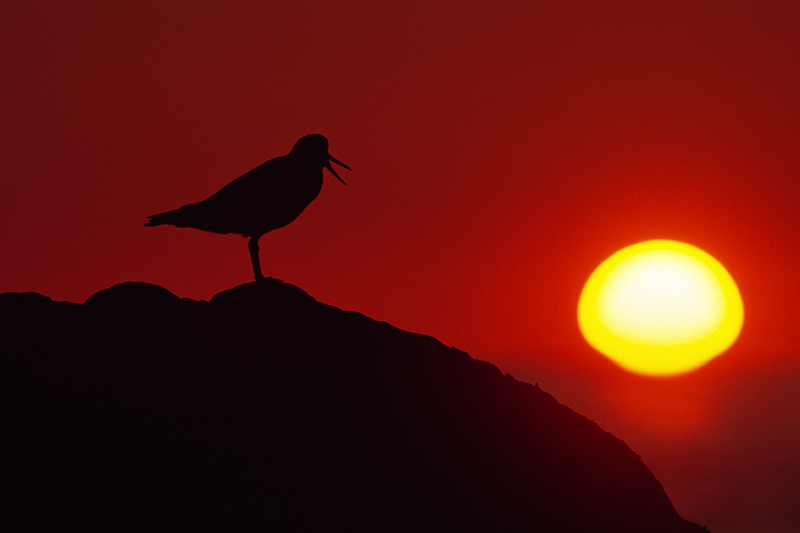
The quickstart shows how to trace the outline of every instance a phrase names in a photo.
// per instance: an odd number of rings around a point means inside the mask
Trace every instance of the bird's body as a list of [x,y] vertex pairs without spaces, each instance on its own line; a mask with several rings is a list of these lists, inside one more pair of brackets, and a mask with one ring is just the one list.
[[268,161],[239,177],[208,198],[200,202],[186,205],[174,210],[148,217],[147,226],[167,224],[179,227],[188,227],[221,234],[235,233],[247,236],[260,235],[285,226],[294,221],[317,196],[321,190],[323,180],[322,169],[305,169],[283,156]]
[[323,181],[323,168],[328,168],[340,181],[344,182],[333,169],[330,162],[349,168],[328,154],[328,141],[323,135],[313,134],[299,139],[289,154],[269,160],[236,179],[205,200],[162,213],[150,216],[144,226],[172,225],[179,227],[189,227],[221,234],[240,234],[250,238],[249,247],[256,280],[263,279],[258,258],[258,240],[263,234],[285,226],[295,220],[320,193]]

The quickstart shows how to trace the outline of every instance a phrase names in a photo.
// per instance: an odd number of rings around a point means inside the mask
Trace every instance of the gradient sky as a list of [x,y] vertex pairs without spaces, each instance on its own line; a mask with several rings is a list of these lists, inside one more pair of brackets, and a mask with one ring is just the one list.
[[[143,227],[144,216],[203,199],[234,178],[271,157],[286,154],[298,137],[316,131],[329,137],[333,155],[351,166],[346,187],[327,176],[321,195],[296,222],[261,239],[263,273],[297,284],[319,300],[439,338],[547,390],[627,441],[661,480],[680,513],[718,533],[800,530],[800,363],[800,97],[800,3],[785,1],[368,2],[258,1],[232,2],[5,2],[0,5],[0,154],[0,200],[5,223],[0,236],[0,291],[37,291],[59,300],[81,302],[97,291],[128,279],[156,283],[183,297],[204,299],[253,277],[244,239],[184,229]],[[628,375],[585,346],[574,317],[582,285],[599,262],[624,246],[659,237],[697,245],[721,261],[739,284],[745,304],[745,327],[734,348],[699,371],[679,378],[655,379]]]

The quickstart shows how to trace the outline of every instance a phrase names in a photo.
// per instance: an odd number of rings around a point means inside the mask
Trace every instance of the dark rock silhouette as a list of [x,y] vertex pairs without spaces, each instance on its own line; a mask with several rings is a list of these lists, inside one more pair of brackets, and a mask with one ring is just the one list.
[[657,480],[626,444],[540,389],[501,373],[497,368],[426,336],[406,332],[362,315],[321,304],[295,286],[271,279],[226,290],[207,302],[179,298],[163,288],[145,283],[123,283],[93,295],[82,305],[55,301],[35,293],[0,294],[0,351],[2,355],[5,510],[2,522],[36,530],[254,529],[276,531],[399,531],[692,532],[707,531],[680,518]]
[[332,167],[331,162],[351,170],[348,166],[328,154],[328,140],[320,134],[310,134],[298,140],[288,155],[271,159],[236,179],[205,200],[184,206],[171,211],[149,216],[145,226],[172,225],[183,228],[188,227],[221,234],[240,234],[249,238],[248,247],[256,281],[264,280],[260,266],[258,241],[262,235],[292,223],[320,193],[323,181],[323,168],[327,168],[340,182],[345,183]]

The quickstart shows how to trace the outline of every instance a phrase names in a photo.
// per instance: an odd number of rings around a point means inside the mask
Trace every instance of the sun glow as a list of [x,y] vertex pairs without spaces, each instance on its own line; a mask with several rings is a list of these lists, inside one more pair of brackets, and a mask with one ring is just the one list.
[[739,335],[743,322],[743,304],[736,284],[722,265],[707,253],[691,245],[671,240],[652,240],[627,247],[609,257],[593,272],[583,289],[578,306],[578,320],[581,331],[589,344],[626,370],[645,375],[664,376],[680,374],[699,368],[731,346]]

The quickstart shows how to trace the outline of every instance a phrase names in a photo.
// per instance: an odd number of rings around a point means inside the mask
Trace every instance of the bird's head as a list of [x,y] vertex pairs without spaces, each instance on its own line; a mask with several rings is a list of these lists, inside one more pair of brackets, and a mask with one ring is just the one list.
[[310,134],[301,138],[296,142],[289,155],[293,157],[301,158],[305,160],[313,161],[328,169],[338,180],[345,184],[344,180],[339,176],[330,163],[334,163],[347,169],[352,170],[350,167],[335,158],[328,153],[328,148],[329,144],[327,138],[319,134]]

